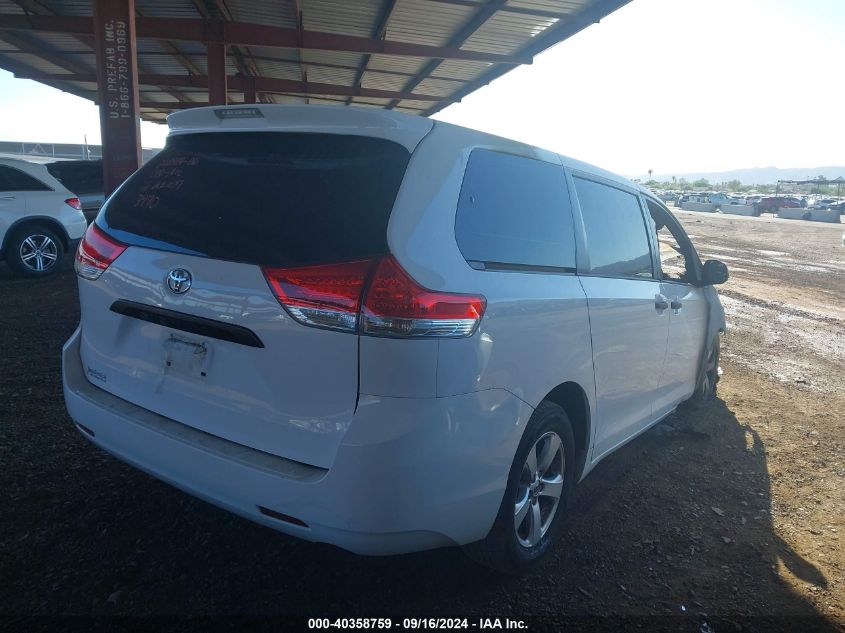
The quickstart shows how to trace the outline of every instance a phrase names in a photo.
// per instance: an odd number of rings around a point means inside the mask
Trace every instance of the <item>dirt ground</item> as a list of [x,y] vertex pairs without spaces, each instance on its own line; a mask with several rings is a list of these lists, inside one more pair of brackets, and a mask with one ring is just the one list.
[[590,616],[584,621],[615,629],[624,618],[635,618],[629,630],[654,630],[670,616],[685,616],[695,631],[845,631],[845,251],[840,242],[845,226],[677,212],[704,256],[722,258],[732,268],[732,279],[721,288],[730,328],[723,342],[723,375],[717,400],[703,409],[679,412],[605,460],[577,489],[560,545],[538,570],[524,578],[502,578],[472,564],[457,548],[390,558],[362,558],[332,547],[302,542],[253,524],[186,495],[122,463],[93,447],[73,429],[62,402],[59,351],[78,321],[76,281],[69,264],[55,277],[35,282],[19,279],[0,265],[0,623],[29,615],[116,615],[487,616]]

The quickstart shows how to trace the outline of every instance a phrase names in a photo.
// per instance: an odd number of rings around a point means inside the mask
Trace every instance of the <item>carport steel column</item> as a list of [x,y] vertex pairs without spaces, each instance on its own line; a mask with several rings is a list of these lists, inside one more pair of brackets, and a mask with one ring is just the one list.
[[93,4],[99,108],[103,153],[104,191],[107,196],[141,165],[141,155],[135,17],[135,0],[94,0]]
[[224,41],[224,25],[222,21],[211,21],[206,25],[207,43],[208,93],[209,105],[227,105],[226,48]]

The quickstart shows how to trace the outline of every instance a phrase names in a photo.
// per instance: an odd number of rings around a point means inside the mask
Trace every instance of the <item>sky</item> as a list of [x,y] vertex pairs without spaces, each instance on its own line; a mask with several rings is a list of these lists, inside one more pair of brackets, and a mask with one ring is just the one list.
[[[630,4],[554,48],[439,113],[435,118],[537,145],[628,175],[705,172],[754,167],[807,167],[845,164],[845,80],[842,63],[845,57],[845,0],[633,0]],[[100,143],[97,108],[90,102],[0,70],[0,140],[53,142]],[[142,144],[146,147],[162,147],[167,127],[147,122],[142,123]]]

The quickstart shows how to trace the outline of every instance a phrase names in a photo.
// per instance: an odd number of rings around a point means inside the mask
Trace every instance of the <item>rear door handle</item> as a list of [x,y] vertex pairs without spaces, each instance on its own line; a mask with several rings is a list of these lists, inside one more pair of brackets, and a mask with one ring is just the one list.
[[677,299],[673,299],[670,305],[671,309],[675,310],[679,310],[681,309],[683,305],[681,301]]
[[655,297],[655,308],[658,310],[665,310],[669,308],[669,302],[667,298],[661,294],[657,294]]
[[0,199],[7,200],[13,200],[17,197],[13,196],[0,196]]

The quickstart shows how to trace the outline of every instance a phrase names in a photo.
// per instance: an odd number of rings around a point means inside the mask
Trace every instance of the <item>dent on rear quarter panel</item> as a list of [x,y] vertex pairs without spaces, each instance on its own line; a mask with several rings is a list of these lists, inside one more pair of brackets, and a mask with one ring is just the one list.
[[412,398],[436,397],[437,352],[438,340],[409,340],[360,336],[360,394]]
[[573,275],[546,275],[473,271],[478,275],[477,283],[488,296],[487,310],[478,332],[470,339],[442,341],[439,348],[437,390],[438,396],[495,388],[505,388],[535,408],[549,392],[565,381],[577,382],[588,394],[594,394],[590,336],[586,299],[578,279]]
[[388,227],[388,242],[392,252],[407,271],[420,283],[429,289],[485,295],[487,307],[479,328],[471,337],[460,339],[440,339],[437,344],[436,395],[441,397],[495,388],[506,389],[534,407],[556,386],[567,381],[577,382],[592,399],[594,390],[586,298],[578,278],[574,275],[479,271],[469,266],[458,249],[455,236],[455,213],[468,157],[473,149],[482,148],[524,156],[560,165],[560,157],[544,150],[474,131],[436,122],[434,128],[420,143],[413,154]]

